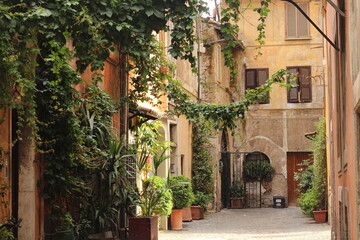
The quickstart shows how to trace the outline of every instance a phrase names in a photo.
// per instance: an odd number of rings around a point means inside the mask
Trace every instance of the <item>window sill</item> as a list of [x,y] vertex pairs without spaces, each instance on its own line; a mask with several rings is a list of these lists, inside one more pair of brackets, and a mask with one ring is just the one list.
[[289,104],[295,104],[308,103],[312,103],[312,101],[307,101],[305,102],[286,102]]
[[283,39],[286,41],[290,41],[303,40],[310,40],[313,38],[309,37],[301,37],[297,38],[293,37],[291,37]]

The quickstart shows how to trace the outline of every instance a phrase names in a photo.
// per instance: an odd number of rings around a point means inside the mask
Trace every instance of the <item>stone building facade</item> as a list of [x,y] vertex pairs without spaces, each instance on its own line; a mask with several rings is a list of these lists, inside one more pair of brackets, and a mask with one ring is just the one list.
[[[260,6],[260,1],[252,1],[251,7],[247,7],[248,2],[246,1],[242,5],[244,11],[239,23],[240,32],[239,37],[245,44],[244,58],[238,58],[238,65],[242,67],[239,72],[238,83],[239,87],[239,95],[244,94],[245,89],[250,89],[260,85],[279,69],[287,69],[296,75],[297,86],[286,89],[277,84],[273,86],[269,96],[269,100],[253,106],[248,111],[243,122],[239,124],[238,131],[239,138],[234,141],[234,147],[242,156],[240,162],[253,161],[269,161],[275,169],[275,173],[271,182],[266,184],[252,183],[246,183],[248,196],[247,203],[249,207],[273,206],[273,196],[281,196],[285,198],[286,206],[297,204],[296,182],[294,180],[294,172],[298,171],[298,164],[309,157],[309,148],[311,141],[304,136],[315,130],[314,124],[320,117],[324,116],[324,98],[325,94],[323,58],[323,40],[321,36],[290,3],[281,1],[269,5],[270,11],[266,21],[265,44],[258,49],[256,25],[259,16],[252,9]],[[321,15],[321,1],[300,1],[299,5],[311,18],[318,26],[322,26]],[[259,50],[263,55],[258,55]]]

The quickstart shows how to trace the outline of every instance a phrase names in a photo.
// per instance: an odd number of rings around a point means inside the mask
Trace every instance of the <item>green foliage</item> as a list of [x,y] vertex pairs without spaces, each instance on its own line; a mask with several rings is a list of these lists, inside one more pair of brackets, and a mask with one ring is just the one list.
[[301,194],[298,200],[300,206],[302,210],[305,214],[310,215],[312,211],[317,210],[325,210],[327,207],[327,179],[326,156],[326,123],[325,118],[321,117],[319,121],[315,123],[316,131],[316,135],[312,139],[312,141],[310,149],[312,152],[314,163],[310,171],[312,171],[311,184],[309,184],[311,187],[305,193]]
[[304,214],[311,216],[313,211],[316,209],[319,203],[319,198],[318,194],[314,189],[310,188],[304,193],[302,193],[298,199],[298,202],[301,209]]
[[251,105],[259,103],[263,98],[265,94],[271,90],[271,85],[275,83],[279,83],[283,86],[287,87],[284,83],[287,77],[291,76],[290,72],[282,68],[272,75],[265,83],[265,84],[254,89],[247,89],[245,95],[241,96],[239,101],[234,102],[227,104],[206,103],[200,104],[191,100],[184,90],[179,89],[176,85],[180,85],[179,82],[174,81],[166,86],[168,96],[176,105],[173,111],[174,114],[179,115],[183,114],[189,119],[198,122],[205,121],[216,129],[224,129],[226,128],[232,131],[237,127],[236,121],[244,118],[246,112]]
[[0,225],[0,239],[6,240],[10,240],[15,239],[14,235],[11,231],[4,227],[3,228],[1,223]]
[[195,192],[194,197],[194,199],[192,203],[192,206],[200,206],[206,213],[208,205],[212,200],[212,196],[208,194],[204,194],[203,192]]
[[314,164],[313,171],[314,171],[313,186],[314,191],[316,191],[320,200],[318,208],[322,209],[322,210],[326,209],[327,187],[327,179],[326,156],[326,122],[325,118],[321,118],[315,125],[316,129],[316,134],[314,138],[313,136],[311,147],[310,149],[313,153]]
[[140,197],[140,205],[142,212],[142,216],[152,216],[156,214],[159,215],[166,216],[170,215],[173,207],[173,201],[172,194],[165,181],[162,177],[154,176],[146,180],[143,185],[143,189],[142,193]]
[[237,24],[239,20],[239,16],[240,0],[227,0],[225,1],[229,8],[223,8],[221,12],[221,16],[220,23],[221,23],[220,28],[223,38],[227,41],[227,43],[222,50],[225,60],[225,64],[230,70],[230,81],[233,82],[235,77],[237,73],[237,69],[235,67],[235,63],[236,63],[235,59],[233,55],[233,50],[239,46],[238,40],[238,36],[239,28]]
[[239,182],[238,181],[234,181],[230,187],[230,197],[235,198],[244,197],[245,195],[245,189],[244,185],[243,185]]
[[[271,0],[261,0],[260,4],[262,5],[258,8],[254,8],[254,11],[258,13],[259,15],[259,20],[258,18],[259,23],[257,26],[258,36],[256,39],[260,46],[258,48],[265,44],[265,30],[266,26],[265,22],[268,15],[270,11],[268,7],[269,7],[269,3],[271,3]],[[259,51],[256,57],[262,55],[262,52]]]
[[194,197],[192,186],[190,178],[186,177],[187,176],[179,175],[181,176],[176,176],[169,178],[169,185],[173,195],[173,200],[174,204],[173,208],[176,209],[180,209],[188,207],[192,204]]
[[[122,102],[134,107],[138,101],[152,101],[149,95],[157,99],[165,93],[176,103],[175,114],[185,114],[190,120],[207,119],[217,128],[228,127],[233,130],[236,121],[244,115],[249,106],[257,102],[261,92],[269,91],[269,87],[247,93],[241,101],[227,105],[206,104],[200,105],[189,100],[188,96],[181,90],[179,83],[173,80],[169,72],[159,70],[163,68],[171,69],[152,33],[170,29],[166,23],[173,22],[171,31],[172,41],[169,51],[173,57],[187,59],[195,67],[195,58],[192,54],[195,41],[193,19],[205,10],[202,0],[177,1],[171,0],[124,0],[97,0],[91,1],[69,0],[36,0],[32,1],[10,0],[0,2],[0,109],[11,108],[18,112],[18,126],[26,124],[33,129],[38,150],[42,153],[45,165],[44,174],[39,184],[43,191],[42,195],[50,209],[54,225],[61,224],[65,215],[78,209],[82,214],[71,216],[79,234],[83,237],[90,231],[99,231],[106,228],[116,229],[120,209],[129,207],[134,201],[134,190],[126,185],[125,178],[130,174],[126,171],[125,150],[120,143],[114,140],[111,124],[111,115],[117,110],[114,101],[96,85],[102,77],[99,73],[104,67],[104,63],[111,51],[119,50],[121,54],[128,56],[126,70],[134,72],[129,93]],[[93,71],[93,80],[83,97],[73,88],[83,81],[78,75],[88,68]],[[268,86],[284,77],[285,72],[279,72],[281,78],[273,78],[268,82]]]
[[273,175],[275,171],[271,164],[269,162],[261,161],[252,161],[245,164],[243,169],[244,173],[244,178],[248,179],[249,180],[271,181]]
[[155,173],[157,175],[157,170],[161,163],[173,156],[165,154],[171,149],[171,141],[162,141],[158,140],[162,135],[159,131],[159,129],[162,125],[160,121],[155,121],[153,122],[145,122],[134,128],[134,133],[135,137],[133,141],[133,149],[136,154],[137,158],[136,162],[137,168],[140,174],[145,174],[152,167],[148,161],[152,156]]
[[200,192],[206,195],[213,195],[214,185],[214,169],[211,155],[209,149],[210,143],[207,137],[212,132],[208,125],[207,126],[203,120],[198,122],[193,122],[193,132],[192,147],[193,151],[192,160],[192,181],[194,192]]
[[313,181],[314,175],[313,170],[313,166],[314,165],[310,164],[310,160],[305,160],[300,164],[299,164],[301,167],[298,172],[295,172],[294,180],[299,181],[296,191],[299,193],[305,192],[309,189],[313,187]]

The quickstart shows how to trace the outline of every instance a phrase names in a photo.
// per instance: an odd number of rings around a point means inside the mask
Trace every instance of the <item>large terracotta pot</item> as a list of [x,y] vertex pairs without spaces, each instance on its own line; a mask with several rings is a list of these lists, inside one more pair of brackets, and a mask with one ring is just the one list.
[[313,211],[314,219],[317,223],[324,223],[326,222],[327,210],[321,210],[319,211]]
[[200,220],[204,218],[204,212],[202,208],[203,207],[197,206],[191,206],[191,212],[193,221],[194,220]]
[[244,208],[244,199],[242,198],[231,198],[230,200],[230,204],[231,208]]
[[171,230],[182,230],[182,209],[172,209],[171,220]]
[[182,215],[182,221],[185,222],[191,222],[193,220],[192,217],[191,211],[191,207],[186,207],[188,208],[183,208]]
[[157,216],[153,216],[151,217],[133,217],[129,218],[129,240],[158,240],[158,218]]

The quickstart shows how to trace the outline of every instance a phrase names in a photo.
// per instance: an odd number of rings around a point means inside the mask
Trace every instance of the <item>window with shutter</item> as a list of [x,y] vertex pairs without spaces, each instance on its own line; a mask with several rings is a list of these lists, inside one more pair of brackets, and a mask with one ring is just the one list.
[[[286,37],[289,38],[310,38],[309,23],[305,17],[301,14],[299,10],[297,10],[295,6],[289,3],[285,3],[286,9]],[[308,16],[308,3],[298,3],[298,5]]]
[[[246,69],[245,72],[245,83],[246,89],[254,89],[264,84],[269,77],[269,72],[267,68],[262,68],[258,69]],[[264,103],[269,103],[269,94],[268,91],[265,95],[263,100],[258,103],[266,104]]]
[[299,76],[300,94],[300,101],[303,102],[311,102],[312,98],[311,93],[311,68],[309,67],[299,67]]
[[291,73],[295,75],[295,79],[294,80],[288,79],[288,83],[293,85],[296,84],[297,86],[290,87],[289,91],[288,92],[288,101],[289,103],[310,102],[312,101],[311,78],[311,67],[307,66],[303,67],[289,67],[287,68]]

